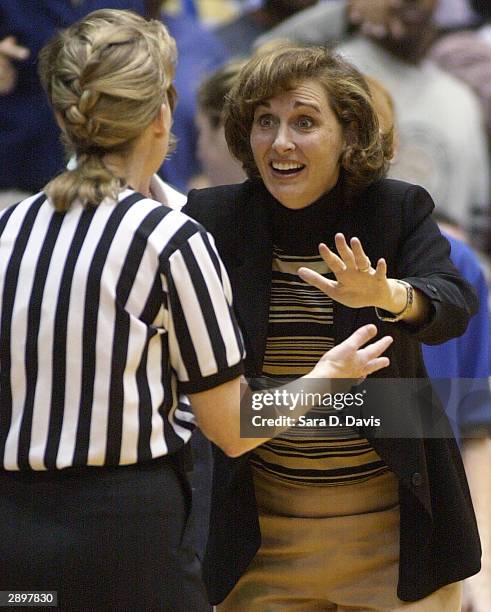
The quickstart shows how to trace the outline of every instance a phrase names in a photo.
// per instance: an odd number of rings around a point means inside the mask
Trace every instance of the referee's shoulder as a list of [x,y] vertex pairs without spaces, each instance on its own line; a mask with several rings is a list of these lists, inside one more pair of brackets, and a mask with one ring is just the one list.
[[183,212],[183,209],[179,207],[172,207],[150,198],[145,198],[146,203],[150,205],[151,209],[148,217],[157,217],[151,225],[151,230],[147,229],[147,225],[144,220],[138,228],[137,232],[142,234],[151,247],[157,251],[161,261],[169,258],[174,253],[184,248],[193,237],[197,235],[206,236],[207,233],[205,229],[200,223]]
[[43,203],[46,199],[46,195],[42,192],[38,192],[38,193],[30,195],[19,201],[10,203],[0,209],[0,217],[9,217],[14,211],[18,210],[23,211],[28,211],[32,204],[36,204]]

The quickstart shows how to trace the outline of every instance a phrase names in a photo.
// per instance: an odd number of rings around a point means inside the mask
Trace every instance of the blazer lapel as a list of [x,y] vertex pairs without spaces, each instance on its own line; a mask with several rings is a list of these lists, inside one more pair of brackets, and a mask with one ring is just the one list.
[[263,188],[256,183],[251,183],[252,194],[243,205],[236,208],[236,227],[237,233],[235,263],[230,273],[232,287],[235,298],[235,311],[244,336],[247,351],[246,370],[249,375],[260,375],[267,338],[272,269],[272,237],[271,210],[267,203]]

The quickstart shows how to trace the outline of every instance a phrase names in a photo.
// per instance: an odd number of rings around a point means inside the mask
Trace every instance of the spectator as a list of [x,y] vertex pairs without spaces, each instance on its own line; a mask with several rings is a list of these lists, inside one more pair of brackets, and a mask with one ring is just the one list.
[[218,37],[226,46],[231,56],[241,56],[248,55],[255,39],[297,12],[315,4],[318,0],[262,0],[253,8],[246,11],[227,24],[220,26],[214,30]]
[[179,60],[176,71],[175,83],[179,98],[174,117],[173,132],[177,139],[177,147],[162,168],[162,177],[183,192],[187,192],[189,180],[199,172],[201,168],[196,152],[198,141],[198,132],[195,124],[197,88],[205,75],[216,69],[229,59],[229,54],[224,46],[214,33],[204,28],[195,17],[182,12],[175,15],[164,13],[162,18],[170,33],[175,38],[179,51]]
[[[473,0],[473,7],[481,19],[482,26],[478,29],[452,33],[440,38],[430,50],[429,57],[439,66],[471,87],[480,99],[486,121],[487,129],[488,144],[491,148],[491,7],[491,3],[480,0]],[[480,241],[475,241],[476,245],[489,256],[491,255],[491,207],[482,211],[478,236]]]
[[246,60],[232,60],[207,77],[201,84],[198,92],[196,122],[199,131],[198,146],[198,156],[202,165],[204,174],[200,179],[200,187],[212,186],[242,182],[246,177],[241,164],[230,153],[225,139],[224,126],[224,108],[228,94]]
[[491,138],[491,39],[486,35],[490,28],[491,16],[491,5],[478,0],[474,0],[473,6],[481,19],[481,28],[472,31],[458,32],[440,38],[430,50],[430,58],[441,67],[468,84],[478,94],[483,106],[488,128],[488,134]]

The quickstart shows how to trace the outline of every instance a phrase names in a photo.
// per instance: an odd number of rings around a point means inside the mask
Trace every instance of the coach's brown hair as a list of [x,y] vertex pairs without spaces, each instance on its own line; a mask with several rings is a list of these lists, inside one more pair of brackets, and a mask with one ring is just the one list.
[[226,107],[225,132],[229,147],[234,156],[241,161],[248,176],[252,178],[259,176],[250,145],[250,134],[256,107],[262,102],[280,93],[294,89],[307,79],[314,79],[323,85],[330,105],[342,127],[346,144],[340,163],[348,186],[353,189],[363,188],[386,174],[391,154],[391,148],[380,133],[378,120],[367,84],[361,73],[348,62],[324,46],[304,47],[283,43],[264,51],[260,51],[243,68],[228,98]]

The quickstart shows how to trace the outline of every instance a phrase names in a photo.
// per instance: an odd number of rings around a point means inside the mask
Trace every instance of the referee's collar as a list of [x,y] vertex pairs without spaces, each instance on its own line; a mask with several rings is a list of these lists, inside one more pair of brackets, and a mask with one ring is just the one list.
[[152,198],[175,210],[180,210],[185,205],[187,200],[186,196],[165,182],[155,173],[150,180],[150,190],[152,194]]

